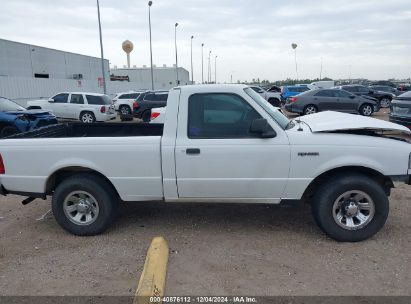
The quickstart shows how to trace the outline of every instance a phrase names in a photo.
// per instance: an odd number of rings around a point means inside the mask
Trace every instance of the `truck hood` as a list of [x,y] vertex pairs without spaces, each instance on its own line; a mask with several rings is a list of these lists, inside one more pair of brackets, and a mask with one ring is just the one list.
[[396,131],[411,134],[411,131],[407,127],[378,119],[351,114],[349,114],[331,111],[327,111],[305,116],[298,118],[309,126],[312,132],[331,132],[349,130],[363,130],[386,131]]

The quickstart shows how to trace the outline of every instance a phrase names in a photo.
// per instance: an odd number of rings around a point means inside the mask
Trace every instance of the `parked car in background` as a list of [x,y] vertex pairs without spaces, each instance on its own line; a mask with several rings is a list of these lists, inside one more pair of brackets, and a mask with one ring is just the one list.
[[282,86],[281,89],[281,99],[284,103],[287,99],[288,98],[294,96],[306,91],[310,90],[310,88],[306,86]]
[[55,95],[47,100],[36,100],[27,102],[27,109],[42,109],[50,111],[59,118],[79,120],[84,123],[92,123],[98,121],[102,122],[112,120],[116,118],[116,114],[114,106],[109,96],[103,94],[82,92],[63,92]]
[[394,98],[391,103],[390,109],[389,120],[392,122],[403,125],[411,129],[411,91],[402,94]]
[[57,122],[56,116],[52,114],[48,111],[40,110],[28,110],[14,102],[4,97],[0,97],[0,138],[10,136],[18,133],[30,131],[41,127],[59,123]]
[[125,115],[131,115],[133,111],[133,105],[136,100],[143,91],[133,91],[131,92],[126,92],[115,94],[117,95],[113,98],[113,102],[116,111],[120,112],[120,114]]
[[296,96],[288,98],[285,107],[287,111],[306,115],[329,110],[341,112],[360,114],[364,116],[370,116],[375,112],[379,111],[379,106],[378,101],[352,94],[350,92],[338,89],[324,89],[322,90],[312,90],[304,92]]
[[391,86],[377,85],[372,85],[368,87],[373,91],[379,91],[384,92],[391,93],[397,96],[401,95],[403,92],[400,91],[396,88]]
[[260,95],[272,105],[278,107],[280,107],[282,103],[281,102],[281,94],[277,92],[275,92],[267,91],[262,88],[258,86],[250,86],[250,88]]
[[390,105],[392,99],[395,98],[395,95],[391,93],[381,91],[373,90],[368,87],[361,85],[344,85],[340,86],[335,87],[339,89],[345,90],[359,96],[366,96],[374,98],[378,100],[381,108],[388,108]]
[[167,100],[169,91],[147,91],[142,93],[141,93],[137,99],[133,109],[133,116],[137,118],[141,119],[145,122],[150,122],[151,110],[152,108],[165,107],[167,103]]
[[375,81],[371,83],[371,85],[386,86],[393,87],[391,88],[396,88],[397,86],[397,85],[390,81],[386,81],[383,80],[379,81]]

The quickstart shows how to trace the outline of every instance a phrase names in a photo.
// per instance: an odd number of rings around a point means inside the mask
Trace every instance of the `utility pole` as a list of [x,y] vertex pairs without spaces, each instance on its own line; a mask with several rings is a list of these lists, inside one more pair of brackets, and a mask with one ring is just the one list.
[[178,23],[175,23],[175,49],[176,65],[176,82],[178,87],[179,83],[178,68],[178,63],[177,46],[176,34]]
[[216,54],[215,59],[215,84],[217,84],[217,57],[218,57]]
[[207,82],[210,83],[211,81],[211,55],[212,51],[210,49],[208,59],[208,77]]
[[193,73],[193,40],[194,36],[192,34],[191,39],[191,83],[194,84]]
[[202,49],[201,47],[202,61],[202,84],[204,84],[204,64],[203,60],[204,62],[203,53],[204,43],[202,43],[201,45]]
[[101,27],[100,12],[99,0],[97,0],[98,21],[99,27],[100,44],[101,54],[101,63],[103,82],[103,88],[104,94],[107,94],[106,81],[105,77],[104,58],[103,48],[102,33]]
[[154,86],[153,71],[153,65],[152,48],[152,43],[151,26],[151,11],[150,9],[152,5],[152,1],[150,1],[148,2],[149,10],[149,28],[150,46],[150,54],[151,72],[151,78],[152,90],[154,90]]
[[322,77],[323,61],[323,57],[321,57],[321,63],[320,72],[320,76],[319,80],[321,81]]

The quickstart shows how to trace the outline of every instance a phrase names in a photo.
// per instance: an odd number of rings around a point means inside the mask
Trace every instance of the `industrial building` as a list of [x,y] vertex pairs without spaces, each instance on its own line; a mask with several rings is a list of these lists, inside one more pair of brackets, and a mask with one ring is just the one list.
[[[140,68],[136,67],[130,68],[114,68],[110,70],[111,79],[118,79],[120,75],[127,78],[129,82],[137,83],[141,84],[141,88],[151,88],[151,71],[150,67],[144,66]],[[176,70],[175,66],[171,67],[167,67],[165,64],[161,67],[153,66],[153,75],[154,85],[155,89],[169,89],[177,85],[177,77]],[[182,67],[178,67],[178,76],[180,85],[186,85],[190,84],[190,76],[188,71]]]
[[[103,78],[100,58],[17,42],[0,39],[0,95],[15,100],[23,105],[28,100],[34,99],[47,98],[59,92],[66,91],[78,91],[103,92]],[[109,60],[104,59],[104,67],[107,90],[107,94],[112,95],[119,92],[141,89],[151,89],[151,71],[148,67],[124,69],[114,69],[110,71]],[[164,67],[159,68],[154,67],[154,83],[155,89],[168,89],[176,85],[176,67]],[[183,68],[178,68],[180,85],[189,84],[189,72]]]

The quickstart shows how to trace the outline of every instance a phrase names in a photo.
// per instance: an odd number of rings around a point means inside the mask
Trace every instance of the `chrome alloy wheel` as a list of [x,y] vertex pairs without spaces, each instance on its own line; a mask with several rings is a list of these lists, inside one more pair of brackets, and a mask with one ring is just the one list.
[[63,209],[66,216],[71,222],[77,225],[89,225],[93,223],[97,219],[99,212],[99,206],[97,201],[90,193],[83,191],[74,191],[67,195],[67,196],[63,203]]
[[315,114],[317,111],[315,107],[313,106],[308,106],[305,111],[305,113],[306,115]]
[[372,106],[368,105],[365,105],[362,110],[362,114],[365,116],[369,116],[373,113],[373,109]]
[[91,115],[93,114],[87,113],[86,113],[82,115],[82,122],[85,123],[92,123],[94,120],[93,116]]
[[373,218],[375,213],[375,204],[369,195],[362,191],[356,190],[351,190],[344,193],[337,198],[334,203],[332,211],[335,222],[341,227],[347,230],[357,230],[362,228],[369,224]]
[[383,108],[388,108],[390,105],[391,100],[388,98],[383,98],[382,100],[381,98],[380,105]]

